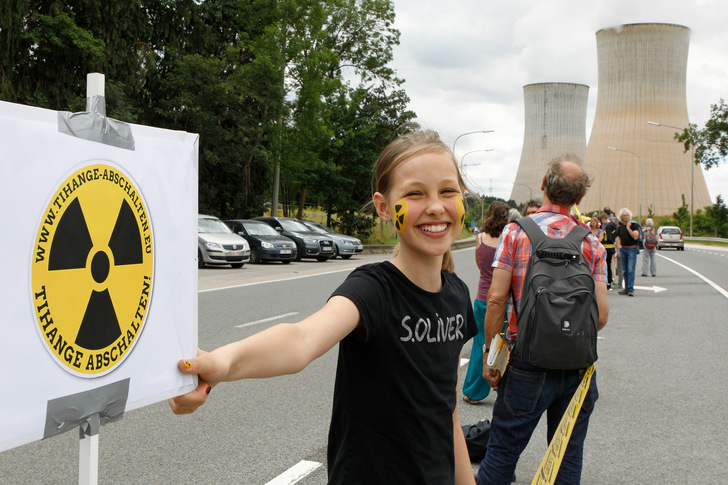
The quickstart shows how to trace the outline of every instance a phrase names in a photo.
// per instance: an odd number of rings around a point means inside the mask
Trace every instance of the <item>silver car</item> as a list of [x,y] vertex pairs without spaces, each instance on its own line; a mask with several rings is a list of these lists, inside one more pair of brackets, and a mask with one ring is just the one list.
[[657,236],[658,240],[657,245],[657,249],[660,250],[664,248],[674,248],[678,250],[684,250],[684,241],[682,232],[680,228],[676,226],[660,226],[657,231]]
[[215,216],[200,214],[198,218],[198,268],[203,268],[207,265],[224,265],[229,264],[234,268],[240,268],[250,260],[250,247],[246,240],[240,236],[233,233],[228,226]]
[[330,237],[334,240],[334,251],[332,259],[340,256],[344,259],[348,259],[353,255],[363,253],[363,246],[360,240],[354,237],[338,233],[324,225],[319,223],[308,221],[301,221],[312,230]]

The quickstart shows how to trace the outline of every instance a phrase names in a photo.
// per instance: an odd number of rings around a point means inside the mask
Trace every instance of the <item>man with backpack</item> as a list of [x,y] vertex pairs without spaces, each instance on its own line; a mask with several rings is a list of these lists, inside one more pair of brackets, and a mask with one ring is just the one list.
[[[544,204],[531,219],[546,238],[539,237],[533,243],[518,221],[510,224],[503,230],[493,263],[493,278],[488,297],[485,325],[485,342],[489,342],[500,329],[507,309],[508,324],[506,339],[512,348],[507,369],[503,375],[486,367],[483,375],[498,392],[494,407],[487,450],[477,477],[477,484],[507,484],[511,482],[517,463],[543,413],[547,412],[547,437],[550,442],[559,423],[583,377],[588,364],[596,359],[596,332],[606,325],[608,315],[605,250],[594,235],[580,227],[569,210],[581,201],[592,181],[580,167],[577,156],[562,156],[550,164],[543,179]],[[539,258],[553,257],[560,271],[580,270],[591,276],[591,284],[586,286],[581,277],[579,286],[585,286],[587,295],[577,300],[564,297],[569,312],[575,310],[586,314],[586,321],[579,320],[578,325],[566,318],[556,323],[564,337],[575,327],[594,330],[584,346],[594,355],[583,366],[570,359],[571,352],[561,355],[548,342],[545,349],[531,348],[527,351],[517,343],[526,324],[546,327],[552,323],[541,319],[540,312],[525,312],[535,281],[528,273],[532,257]],[[596,377],[594,373],[566,449],[557,478],[557,483],[580,483],[583,449],[590,416],[598,396]],[[543,249],[543,240],[559,240],[577,251]],[[552,362],[536,365],[532,354],[544,351],[547,359],[565,363],[562,368],[555,367]],[[558,280],[553,286],[565,286],[568,294],[569,280]]]

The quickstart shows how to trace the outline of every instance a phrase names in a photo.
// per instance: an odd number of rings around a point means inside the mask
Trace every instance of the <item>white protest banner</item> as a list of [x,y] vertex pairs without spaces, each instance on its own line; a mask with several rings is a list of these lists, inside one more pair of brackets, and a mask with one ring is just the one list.
[[0,236],[0,367],[0,385],[4,392],[0,404],[0,451],[57,434],[85,422],[92,415],[101,425],[118,418],[125,412],[195,389],[195,379],[181,374],[176,367],[180,358],[197,354],[197,297],[196,240],[198,135],[135,125],[124,125],[130,136],[126,144],[112,145],[64,133],[61,129],[62,113],[0,101],[0,211],[3,230]]

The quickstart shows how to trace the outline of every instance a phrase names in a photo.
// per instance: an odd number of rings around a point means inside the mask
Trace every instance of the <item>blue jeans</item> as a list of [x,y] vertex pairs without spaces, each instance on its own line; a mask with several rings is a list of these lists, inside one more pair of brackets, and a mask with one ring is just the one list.
[[626,248],[621,248],[620,255],[624,276],[624,288],[628,291],[634,291],[635,272],[637,259],[639,252],[638,248],[636,246],[632,247]]
[[476,299],[474,302],[474,314],[478,328],[478,334],[473,337],[471,354],[465,379],[463,383],[463,394],[469,398],[475,400],[480,400],[484,399],[488,396],[491,389],[489,384],[483,377],[483,346],[485,338],[484,335],[484,319],[486,311],[487,302]]
[[[477,485],[510,485],[520,455],[527,445],[543,413],[547,411],[547,438],[550,442],[567,407],[584,375],[584,370],[548,370],[535,367],[524,362],[512,353],[509,366],[500,384],[494,408],[486,454],[482,462],[477,478]],[[573,430],[555,484],[580,484],[584,443],[588,427],[588,423],[598,397],[595,371],[589,389]]]

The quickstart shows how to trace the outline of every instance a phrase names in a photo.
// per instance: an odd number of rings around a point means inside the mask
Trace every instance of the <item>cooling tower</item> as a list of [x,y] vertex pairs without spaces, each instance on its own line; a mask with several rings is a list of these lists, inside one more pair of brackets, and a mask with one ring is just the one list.
[[[686,72],[690,30],[685,26],[666,24],[630,24],[600,30],[596,33],[598,64],[598,95],[594,121],[584,162],[599,168],[592,187],[580,206],[582,210],[590,211],[600,209],[606,205],[616,211],[623,207],[629,208],[637,218],[641,210],[644,219],[650,208],[655,215],[670,215],[682,205],[682,194],[690,205],[692,181],[694,177],[694,205],[696,209],[712,204],[701,168],[693,166],[691,152],[683,153],[683,146],[672,138],[677,129],[663,126],[649,125],[649,121],[680,128],[688,126],[686,95]],[[601,185],[603,200],[598,199]]]
[[566,153],[573,153],[584,159],[586,147],[586,112],[589,87],[581,84],[563,83],[537,83],[524,86],[525,122],[524,139],[520,161],[510,198],[519,203],[524,203],[530,198],[542,198],[541,185],[546,167],[551,160]]

